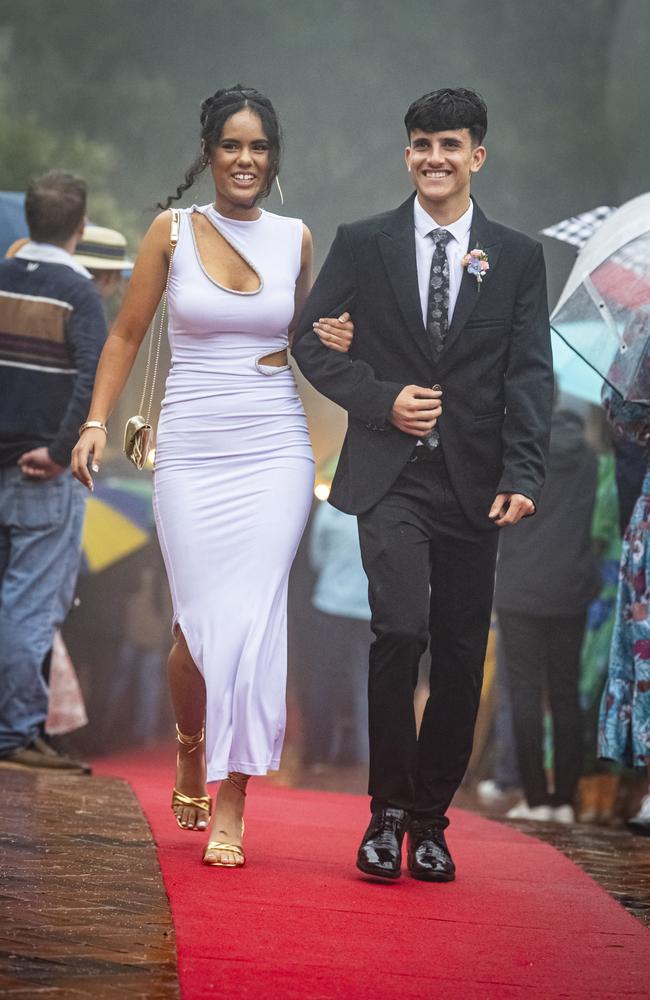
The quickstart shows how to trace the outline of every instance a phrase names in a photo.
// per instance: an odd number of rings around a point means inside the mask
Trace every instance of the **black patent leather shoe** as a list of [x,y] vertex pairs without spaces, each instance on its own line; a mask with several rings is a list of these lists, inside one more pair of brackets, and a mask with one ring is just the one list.
[[447,882],[455,880],[455,866],[446,843],[444,831],[429,823],[416,820],[412,820],[409,826],[408,835],[408,849],[407,862],[410,873],[416,879],[435,882]]
[[357,868],[367,875],[384,879],[398,879],[401,873],[401,857],[402,843],[408,819],[407,811],[401,809],[389,807],[375,812],[361,842],[357,857]]

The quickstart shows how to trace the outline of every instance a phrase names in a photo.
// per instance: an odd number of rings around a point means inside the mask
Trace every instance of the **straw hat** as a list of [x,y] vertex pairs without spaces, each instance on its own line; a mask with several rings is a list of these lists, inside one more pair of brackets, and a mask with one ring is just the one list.
[[14,257],[30,240],[26,237],[22,238],[18,238],[10,245],[5,254],[5,259],[9,259]]
[[122,234],[115,230],[91,224],[86,224],[82,238],[78,244],[73,258],[85,267],[92,270],[120,270],[132,268],[134,263],[126,257],[126,239]]

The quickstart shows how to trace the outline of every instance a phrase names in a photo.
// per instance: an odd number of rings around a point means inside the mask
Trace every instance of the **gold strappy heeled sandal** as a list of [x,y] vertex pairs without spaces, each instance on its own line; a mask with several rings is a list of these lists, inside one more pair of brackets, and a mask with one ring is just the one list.
[[[212,801],[209,795],[195,797],[187,796],[174,787],[172,794],[171,807],[174,812],[177,824],[182,830],[198,830],[202,828],[195,826],[188,826],[181,823],[179,816],[176,812],[176,808],[194,808],[199,813],[207,813],[206,822],[210,819],[212,810]],[[178,742],[183,746],[188,748],[188,754],[192,753],[203,743],[205,732],[204,727],[197,733],[193,735],[187,735],[182,733],[176,724],[176,733]]]
[[[209,841],[204,848],[203,857],[203,863],[210,866],[221,867],[242,867],[245,863],[245,855],[242,846],[224,842],[214,841]],[[250,776],[235,772],[230,772],[227,777],[228,781],[246,797],[246,788]],[[235,855],[235,861],[226,862],[219,860],[210,860],[206,858],[206,854],[213,851]],[[245,828],[244,819],[241,823],[241,834],[243,838]]]

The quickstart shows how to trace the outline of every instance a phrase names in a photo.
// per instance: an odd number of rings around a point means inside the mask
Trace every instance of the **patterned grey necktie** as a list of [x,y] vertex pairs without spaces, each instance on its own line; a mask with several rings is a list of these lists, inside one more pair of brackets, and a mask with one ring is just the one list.
[[[449,270],[446,252],[446,246],[453,235],[446,230],[439,228],[429,233],[434,245],[434,249],[430,272],[426,330],[429,338],[434,359],[437,360],[443,348],[448,328],[449,284]],[[439,430],[435,427],[421,440],[423,445],[433,451],[440,446]]]
[[446,246],[452,238],[452,234],[446,230],[440,228],[434,230],[428,234],[434,243],[434,249],[430,272],[426,328],[435,360],[439,357],[444,345],[445,338],[448,330],[449,286],[449,270],[446,252]]

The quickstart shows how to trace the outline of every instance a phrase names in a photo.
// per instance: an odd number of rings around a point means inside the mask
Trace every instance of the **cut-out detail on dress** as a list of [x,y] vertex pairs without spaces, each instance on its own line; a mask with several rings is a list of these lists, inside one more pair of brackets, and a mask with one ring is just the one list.
[[268,376],[273,376],[290,370],[290,366],[288,363],[280,366],[272,365],[265,365],[259,358],[255,360],[255,367],[259,373]]
[[[279,767],[286,716],[287,620],[287,586],[290,568],[312,503],[314,468],[305,415],[291,371],[280,368],[255,369],[255,361],[286,348],[288,327],[295,312],[295,284],[299,274],[302,223],[264,212],[252,223],[219,217],[209,205],[183,210],[181,237],[175,254],[169,293],[169,337],[172,359],[158,431],[154,484],[154,512],[173,597],[174,623],[181,631],[206,687],[205,749],[208,781],[222,780],[231,772],[261,775]],[[264,288],[258,295],[235,293],[219,287],[201,268],[189,227],[192,209],[209,215],[264,278]],[[211,247],[209,230],[199,223],[206,236],[204,247]]]
[[266,354],[256,358],[256,366],[268,367],[276,369],[280,369],[289,367],[288,362],[288,357],[287,348],[282,349],[268,354]]
[[243,290],[232,288],[224,284],[211,274],[206,267],[200,251],[197,231],[194,224],[193,218],[195,211],[190,212],[189,219],[193,242],[197,260],[202,271],[208,280],[221,289],[232,294],[246,296],[259,294],[264,286],[264,281],[262,276],[255,266],[246,256],[224,233],[212,218],[205,212],[197,212],[216,232],[227,246],[231,249],[238,259],[246,265],[259,282],[259,287],[249,290]]

